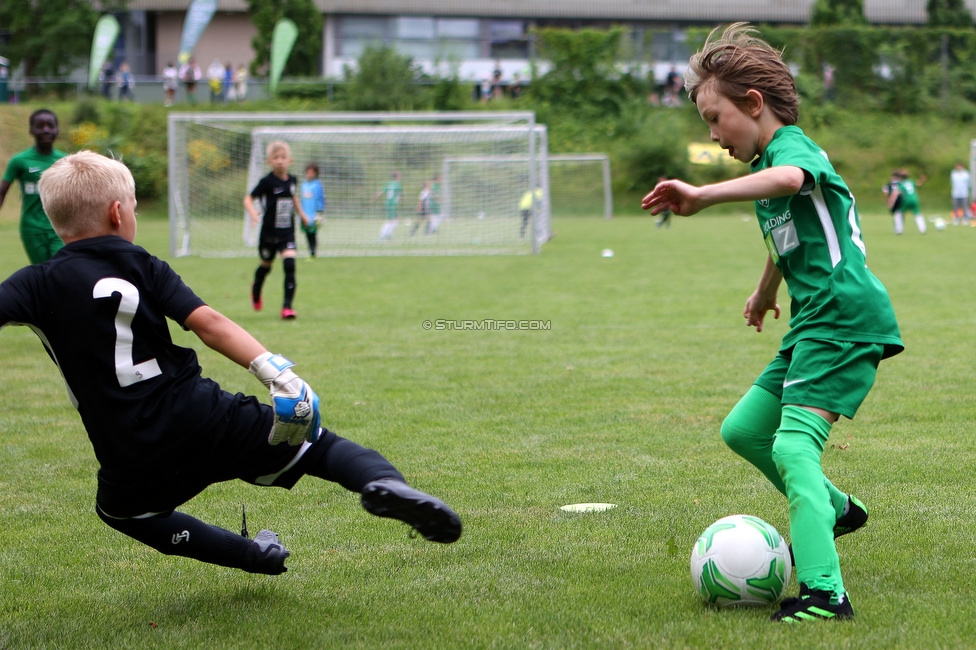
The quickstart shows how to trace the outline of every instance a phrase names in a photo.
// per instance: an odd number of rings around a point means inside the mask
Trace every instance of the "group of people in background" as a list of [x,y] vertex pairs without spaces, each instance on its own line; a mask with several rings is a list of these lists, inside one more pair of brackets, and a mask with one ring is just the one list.
[[[223,64],[216,58],[207,71],[207,80],[211,103],[224,103],[235,100],[242,103],[246,98],[249,75],[247,65],[241,64],[235,69],[230,62]],[[172,62],[168,62],[163,71],[163,87],[165,95],[164,104],[170,106],[176,103],[177,90],[182,83],[184,87],[186,100],[190,104],[197,104],[196,90],[203,77],[203,72],[195,58],[191,58],[178,67]]]
[[[423,225],[425,234],[432,234],[438,231],[441,217],[440,198],[440,180],[439,175],[435,174],[432,180],[424,181],[417,200],[416,217],[410,235],[415,235]],[[379,234],[379,241],[387,241],[391,239],[399,222],[399,208],[403,192],[400,171],[393,171],[391,175],[391,179],[374,195],[373,200],[383,198],[386,216],[386,220]]]
[[[919,234],[926,234],[927,230],[926,220],[920,208],[918,190],[927,180],[923,173],[916,182],[907,168],[894,169],[889,182],[882,187],[882,191],[886,196],[886,202],[893,219],[893,230],[896,235],[903,235],[905,215],[910,213],[913,217]],[[976,225],[972,215],[976,207],[976,201],[973,200],[970,171],[961,162],[956,164],[950,174],[950,187],[952,203],[952,211],[951,224],[956,225]],[[946,221],[936,217],[933,221],[938,229],[945,228]]]
[[117,71],[110,62],[105,63],[99,74],[99,81],[101,85],[101,94],[107,99],[113,99],[113,89],[117,88],[117,97],[120,101],[124,100],[135,101],[134,89],[135,87],[135,79],[130,67],[127,62],[124,61],[119,64]]

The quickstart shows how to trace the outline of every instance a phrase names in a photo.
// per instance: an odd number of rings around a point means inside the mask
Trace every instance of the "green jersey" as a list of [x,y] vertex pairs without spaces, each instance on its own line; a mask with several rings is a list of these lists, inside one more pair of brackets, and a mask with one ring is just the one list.
[[918,197],[915,183],[910,179],[903,179],[897,183],[897,189],[902,200],[899,208],[903,211],[911,211],[917,213],[919,209]]
[[53,229],[43,209],[37,187],[42,172],[46,170],[56,161],[66,156],[66,152],[54,149],[51,154],[42,154],[33,147],[14,155],[9,161],[2,179],[12,185],[15,180],[19,182],[22,202],[21,209],[20,232],[48,232],[53,233]]
[[433,214],[440,214],[440,185],[438,182],[434,182],[431,187],[430,208],[430,212]]
[[891,302],[885,288],[866,266],[866,252],[853,194],[830,164],[825,152],[796,126],[786,126],[777,130],[764,152],[752,165],[754,173],[775,166],[794,166],[803,170],[807,180],[797,195],[756,201],[755,208],[768,251],[786,281],[791,301],[790,331],[783,338],[782,349],[789,349],[802,339],[815,339],[884,344],[884,358],[904,350]]
[[384,187],[383,192],[385,196],[386,204],[386,208],[394,208],[399,204],[402,192],[402,186],[399,180],[392,180]]

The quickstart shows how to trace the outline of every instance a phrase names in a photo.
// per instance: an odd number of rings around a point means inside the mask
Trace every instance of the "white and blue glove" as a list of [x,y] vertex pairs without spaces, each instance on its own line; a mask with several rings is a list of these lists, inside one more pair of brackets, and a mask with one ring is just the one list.
[[293,446],[300,445],[303,441],[314,442],[319,438],[321,420],[319,408],[319,398],[309,385],[289,369],[295,364],[283,356],[270,353],[264,353],[250,363],[249,370],[269,389],[275,416],[275,422],[269,437],[269,444],[276,445],[284,441]]

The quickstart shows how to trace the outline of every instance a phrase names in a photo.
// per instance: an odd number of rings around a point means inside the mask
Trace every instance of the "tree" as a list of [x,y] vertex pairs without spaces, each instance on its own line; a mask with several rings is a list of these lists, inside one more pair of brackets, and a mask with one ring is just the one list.
[[[0,45],[0,55],[8,57],[13,67],[23,63],[25,77],[65,76],[84,62],[90,54],[94,29],[100,14],[92,8],[92,2],[85,0],[3,0],[0,4],[0,31],[7,42]],[[110,10],[123,8],[127,0],[115,0],[102,3],[103,8]]]
[[420,84],[424,79],[421,67],[414,64],[412,57],[399,54],[391,48],[369,46],[363,52],[354,71],[347,65],[344,70],[344,76],[347,83],[346,94],[347,109],[360,111],[377,110],[414,110],[426,108],[427,94]]
[[974,23],[972,14],[965,4],[963,0],[928,0],[926,9],[928,17],[928,25],[936,27],[972,27]]
[[548,71],[540,77],[535,75],[529,89],[530,94],[538,100],[571,112],[580,112],[596,115],[618,115],[625,92],[620,75],[616,68],[617,56],[624,31],[619,28],[603,31],[591,29],[574,30],[554,28],[537,30],[539,58],[548,61],[551,65]]
[[867,23],[864,13],[863,0],[816,0],[812,10],[810,23],[814,26],[845,26],[862,25]]
[[251,64],[251,72],[256,73],[270,63],[270,51],[272,36],[275,24],[282,18],[290,18],[300,28],[298,37],[284,69],[284,75],[301,76],[315,76],[319,74],[319,62],[322,43],[323,16],[315,6],[314,0],[247,0],[248,12],[258,33],[252,40],[255,57]]

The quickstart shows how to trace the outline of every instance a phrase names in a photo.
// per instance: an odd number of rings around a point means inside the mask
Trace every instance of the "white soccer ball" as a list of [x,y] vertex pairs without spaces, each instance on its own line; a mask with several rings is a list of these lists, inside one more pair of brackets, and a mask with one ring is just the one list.
[[947,225],[946,220],[940,217],[936,217],[933,221],[933,226],[934,224],[935,229],[941,231],[946,229]]
[[774,527],[757,517],[739,514],[721,518],[708,527],[699,537],[692,550],[690,563],[691,575],[695,588],[705,602],[718,607],[741,605],[768,605],[780,600],[793,572],[788,545]]

